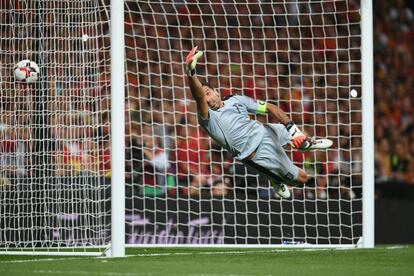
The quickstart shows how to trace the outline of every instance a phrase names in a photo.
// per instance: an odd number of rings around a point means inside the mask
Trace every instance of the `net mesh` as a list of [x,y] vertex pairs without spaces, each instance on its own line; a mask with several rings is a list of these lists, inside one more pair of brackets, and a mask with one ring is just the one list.
[[[84,247],[105,244],[109,238],[108,227],[108,203],[107,188],[109,183],[105,177],[109,170],[109,88],[108,84],[109,60],[108,5],[95,1],[2,1],[0,10],[1,80],[1,113],[0,148],[1,184],[0,247],[4,249]],[[34,60],[40,66],[40,78],[38,82],[30,84],[16,82],[13,77],[13,66],[22,59]]]
[[[316,244],[354,244],[361,234],[361,97],[350,98],[351,89],[361,92],[360,18],[358,1],[345,1],[238,1],[189,3],[185,2],[126,1],[127,104],[129,109],[127,144],[129,148],[128,193],[131,200],[127,206],[128,212],[127,243],[206,243],[251,244],[307,243]],[[275,197],[267,181],[236,162],[198,127],[195,102],[192,98],[185,75],[183,64],[186,55],[194,45],[206,53],[196,69],[199,78],[218,88],[222,96],[241,94],[275,103],[288,113],[294,122],[311,136],[326,137],[335,141],[331,150],[303,154],[295,151],[288,151],[293,161],[312,176],[305,188],[292,188],[293,200],[281,200]],[[276,122],[271,116],[253,117],[262,122]]]
[[[355,244],[361,235],[362,222],[361,175],[361,71],[359,2],[354,0],[318,1],[239,1],[188,3],[184,1],[127,1],[125,5],[126,133],[126,241],[130,244],[283,244],[299,243],[322,244]],[[107,244],[110,239],[110,198],[109,194],[110,158],[110,77],[109,1],[23,1],[1,1],[0,12],[0,40],[1,136],[0,155],[1,177],[0,248],[5,249],[87,247]],[[198,126],[196,110],[186,79],[183,64],[186,54],[195,45],[206,53],[196,69],[199,78],[218,88],[222,96],[241,94],[277,104],[310,136],[327,137],[335,142],[331,150],[303,154],[288,150],[293,162],[313,176],[304,188],[291,187],[293,200],[282,200],[276,197],[265,179],[248,170],[207,136]],[[32,85],[14,82],[12,68],[21,59],[33,59],[41,69],[40,80]],[[252,116],[260,122],[277,122],[270,116]],[[348,96],[352,88],[359,92],[355,99]]]

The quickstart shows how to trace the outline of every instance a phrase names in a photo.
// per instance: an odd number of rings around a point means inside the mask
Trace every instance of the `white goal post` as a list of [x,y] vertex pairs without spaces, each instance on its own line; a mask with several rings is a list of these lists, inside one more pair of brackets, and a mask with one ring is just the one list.
[[373,61],[373,13],[372,0],[361,0],[361,37],[363,38],[361,42],[362,72],[362,90],[369,92],[364,94],[362,98],[363,142],[363,229],[363,236],[362,247],[367,248],[373,248],[375,244],[375,201],[374,197],[375,193],[375,169],[374,158],[375,154],[374,147],[374,76],[373,70],[374,66]]
[[[125,256],[125,247],[290,247],[297,248],[374,247],[374,176],[372,0],[197,1],[91,0],[77,1],[51,0],[35,1],[4,1],[0,5],[0,59],[0,254],[60,254]],[[190,93],[183,65],[186,55],[194,45],[206,52],[197,69],[199,78],[217,88],[221,95],[241,94],[278,104],[309,135],[329,138],[335,142],[331,150],[303,154],[287,149],[292,160],[312,176],[306,187],[291,187],[292,199],[282,200],[276,197],[266,181],[235,161],[199,128],[194,101]],[[12,71],[14,64],[23,59],[36,61],[41,70],[39,82],[31,85],[15,82]],[[255,116],[261,122],[276,122],[269,116]]]

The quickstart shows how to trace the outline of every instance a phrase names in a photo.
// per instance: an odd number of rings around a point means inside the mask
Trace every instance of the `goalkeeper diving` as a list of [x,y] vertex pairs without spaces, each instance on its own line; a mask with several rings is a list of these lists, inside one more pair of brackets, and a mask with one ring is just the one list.
[[[301,131],[279,107],[273,104],[255,100],[246,96],[234,95],[225,100],[221,99],[218,91],[206,83],[200,82],[196,75],[196,69],[197,61],[202,57],[203,52],[194,47],[186,57],[186,70],[192,95],[196,102],[199,123],[216,142],[231,153],[235,158],[257,173],[267,178],[274,188],[276,194],[285,199],[290,198],[290,191],[286,185],[304,185],[308,179],[307,173],[302,169],[294,165],[285,152],[284,147],[289,143],[293,148],[303,151],[328,148],[332,146],[332,141],[328,139],[311,139]],[[271,124],[263,124],[249,118],[248,113],[263,114],[270,113],[281,123]]]

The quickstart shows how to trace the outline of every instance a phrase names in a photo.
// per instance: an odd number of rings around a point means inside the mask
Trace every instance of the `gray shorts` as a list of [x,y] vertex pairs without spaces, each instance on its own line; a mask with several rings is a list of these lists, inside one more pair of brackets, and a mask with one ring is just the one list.
[[266,131],[262,142],[256,150],[256,154],[252,160],[245,162],[245,165],[253,169],[260,174],[279,183],[282,182],[286,184],[295,184],[299,172],[299,168],[293,164],[293,163],[287,155],[283,147],[289,142],[289,135],[284,125],[280,124],[265,124]]

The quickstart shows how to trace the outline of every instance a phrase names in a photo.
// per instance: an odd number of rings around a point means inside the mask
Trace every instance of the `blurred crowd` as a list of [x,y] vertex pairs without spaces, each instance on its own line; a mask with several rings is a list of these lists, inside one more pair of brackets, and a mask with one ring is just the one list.
[[[311,136],[330,137],[338,147],[327,152],[302,154],[294,151],[290,152],[291,157],[298,166],[303,167],[313,176],[306,189],[294,189],[295,198],[321,198],[336,197],[355,198],[360,193],[361,181],[361,104],[359,99],[349,98],[349,90],[354,89],[360,90],[361,82],[360,40],[359,17],[357,1],[346,1],[326,1],[307,3],[266,2],[193,4],[169,3],[127,3],[126,32],[128,95],[127,103],[138,125],[129,129],[130,141],[137,145],[142,145],[145,158],[143,166],[129,166],[133,183],[139,183],[140,174],[154,176],[145,178],[144,184],[166,187],[166,185],[157,185],[157,170],[175,176],[176,188],[156,191],[146,188],[148,192],[201,196],[205,194],[219,196],[247,196],[268,198],[274,196],[268,182],[236,162],[198,127],[195,105],[187,85],[183,64],[186,54],[196,45],[206,53],[197,70],[197,74],[219,90],[223,97],[236,93],[276,103],[299,125]],[[157,165],[146,151],[152,147],[154,153],[164,154],[163,161],[168,160],[168,165]],[[274,117],[253,117],[262,122],[276,122]],[[152,139],[151,144],[141,140]],[[142,167],[143,171],[133,171]],[[136,150],[137,157],[142,153]]]
[[[295,198],[360,198],[362,182],[362,110],[360,94],[354,99],[348,95],[353,88],[361,93],[360,19],[358,1],[277,2],[222,3],[218,1],[199,3],[125,1],[126,80],[125,102],[126,128],[126,181],[131,193],[150,196],[201,196],[228,197],[241,196],[266,198],[274,196],[266,180],[249,171],[223,150],[198,127],[195,105],[188,87],[183,65],[186,54],[196,44],[206,54],[196,72],[202,80],[208,80],[224,96],[238,93],[277,104],[302,128],[311,136],[327,137],[334,141],[335,147],[325,152],[300,153],[288,150],[292,160],[313,176],[305,189],[294,188]],[[36,17],[26,15],[27,9],[16,1],[9,13],[2,9],[0,17],[4,32],[0,40],[2,48],[9,50],[1,52],[1,115],[0,119],[2,187],[9,186],[13,179],[32,176],[32,167],[47,168],[51,177],[70,177],[82,175],[110,176],[109,108],[111,104],[109,96],[109,27],[107,15],[108,1],[103,1],[97,10],[92,5],[64,2],[50,8],[51,13],[44,13],[42,20],[44,28],[42,49],[45,53],[38,62],[44,74],[39,85],[33,91],[13,82],[10,69],[19,59],[31,58],[22,46],[18,55],[12,50],[17,39],[34,33]],[[374,1],[376,178],[376,183],[414,184],[414,148],[409,141],[414,141],[413,97],[410,91],[414,69],[412,65],[414,24],[413,11],[402,1]],[[262,122],[277,122],[270,116],[252,117]],[[34,37],[24,47],[39,47],[38,38]],[[75,30],[70,21],[82,21],[82,29]],[[40,151],[44,152],[40,161],[32,157]],[[47,142],[34,144],[39,138]],[[42,90],[42,98],[35,95]],[[84,40],[83,34],[87,34],[89,39]],[[90,17],[94,11],[98,16]]]
[[376,181],[379,193],[396,193],[404,196],[407,185],[414,185],[414,111],[413,107],[414,101],[414,95],[411,91],[414,87],[414,49],[413,45],[414,39],[414,16],[412,5],[408,7],[409,1],[397,0],[393,1],[374,1],[374,25],[375,103],[375,117]]
[[[110,175],[109,96],[109,49],[108,20],[104,13],[109,7],[107,3],[97,8],[91,1],[77,2],[57,1],[41,2],[11,0],[0,4],[0,26],[2,30],[0,42],[0,166],[1,188],[10,188],[14,182],[20,182],[24,178],[29,179],[26,183],[39,184],[54,183],[53,179],[59,177],[71,178],[80,175]],[[17,83],[13,77],[13,66],[22,59],[34,60],[40,66],[40,80],[33,84]],[[85,33],[92,38],[85,39]]]

